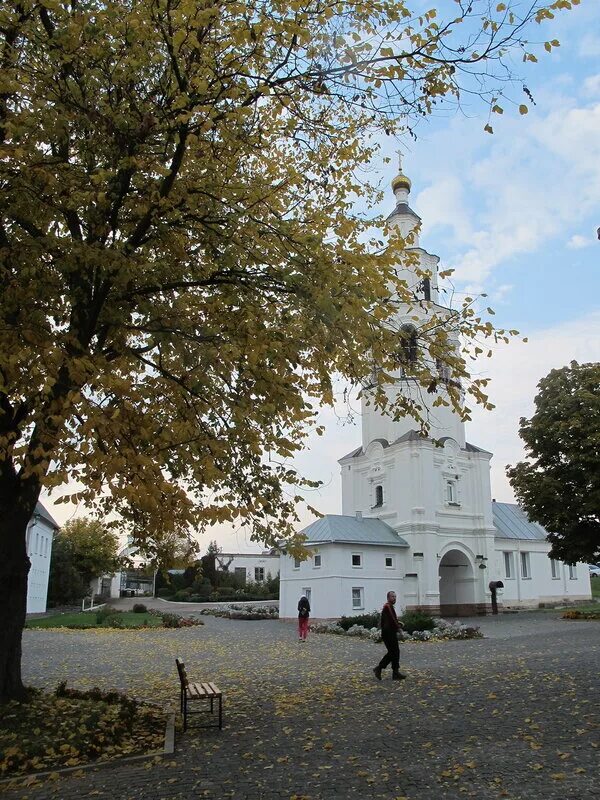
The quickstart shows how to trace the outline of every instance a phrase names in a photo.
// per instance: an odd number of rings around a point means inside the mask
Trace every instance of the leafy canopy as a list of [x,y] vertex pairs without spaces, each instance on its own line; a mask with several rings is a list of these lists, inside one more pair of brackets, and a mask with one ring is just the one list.
[[[318,405],[332,402],[332,374],[359,386],[369,379],[373,358],[380,366],[374,400],[394,414],[421,413],[403,397],[392,402],[383,389],[398,361],[397,308],[411,309],[415,295],[395,274],[407,243],[394,234],[384,246],[385,221],[356,214],[348,198],[359,195],[369,209],[381,196],[365,179],[365,168],[377,157],[381,135],[409,133],[417,119],[445,100],[458,103],[462,93],[481,95],[500,114],[499,93],[511,83],[509,54],[516,48],[526,60],[536,60],[524,37],[525,27],[579,1],[531,2],[520,15],[520,3],[458,2],[444,21],[432,10],[415,17],[402,0],[329,4],[316,0],[71,0],[9,0],[0,7],[0,284],[0,481],[2,504],[74,481],[83,488],[70,498],[98,511],[117,511],[141,548],[175,530],[239,518],[252,524],[254,536],[268,543],[291,533],[298,495],[288,487],[306,485],[287,462],[301,447]],[[419,329],[420,356],[410,369],[424,389],[436,382],[436,362],[444,360],[477,400],[485,403],[484,381],[469,381],[467,362],[487,337],[505,337],[466,303],[454,312],[431,307]],[[468,413],[455,380],[440,399]],[[461,335],[466,347],[458,354],[451,345]]]
[[529,460],[521,462],[507,470],[510,482],[519,501],[531,519],[543,525],[549,533],[548,539],[552,544],[551,557],[570,563],[581,561],[595,563],[600,562],[600,363],[577,364],[574,360],[568,367],[552,370],[538,385],[539,391],[535,399],[535,412],[529,420],[521,418],[519,431]]

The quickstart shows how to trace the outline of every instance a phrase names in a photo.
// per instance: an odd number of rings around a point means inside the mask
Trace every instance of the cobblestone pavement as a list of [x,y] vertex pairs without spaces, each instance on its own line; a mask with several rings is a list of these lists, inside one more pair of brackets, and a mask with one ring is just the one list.
[[331,800],[375,798],[421,800],[508,798],[512,800],[590,800],[599,796],[600,623],[563,621],[548,613],[478,619],[489,638],[482,640],[402,645],[401,662],[409,677],[404,682],[376,681],[370,671],[383,652],[381,645],[346,637],[313,634],[305,644],[297,643],[294,626],[275,621],[247,622],[205,617],[205,626],[178,630],[114,631],[25,631],[24,644],[25,677],[28,683],[53,687],[63,677],[79,687],[117,687],[145,697],[175,703],[178,689],[173,657],[182,656],[194,677],[215,680],[224,691],[225,730],[178,732],[175,754],[153,763],[112,767],[45,782],[40,786],[7,791],[6,798],[74,800],[93,796],[113,800],[172,800],[194,798],[249,800]]

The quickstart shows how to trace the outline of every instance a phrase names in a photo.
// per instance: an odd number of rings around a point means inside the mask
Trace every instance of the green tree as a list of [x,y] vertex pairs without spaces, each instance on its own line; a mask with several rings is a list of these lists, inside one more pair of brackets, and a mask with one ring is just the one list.
[[597,563],[600,559],[600,363],[577,364],[574,360],[568,367],[552,370],[538,385],[539,391],[535,399],[535,412],[529,420],[521,418],[519,431],[529,460],[507,468],[509,480],[521,505],[532,520],[542,525],[548,532],[548,540],[552,543],[551,557],[572,564],[578,561]]
[[53,544],[49,581],[49,599],[56,603],[80,600],[89,590],[89,584],[92,579],[105,574],[113,574],[121,567],[118,555],[119,545],[118,537],[99,521],[84,517],[71,520],[62,527]]
[[[71,498],[99,511],[118,513],[141,553],[158,560],[164,536],[241,517],[266,544],[292,537],[299,478],[286,462],[301,446],[319,404],[332,402],[331,376],[336,373],[357,384],[367,380],[373,357],[382,367],[375,402],[389,406],[384,387],[397,363],[398,333],[391,322],[398,303],[412,304],[414,297],[395,272],[405,244],[397,235],[384,247],[384,219],[367,220],[352,211],[348,198],[355,193],[371,206],[379,197],[362,170],[377,155],[379,136],[403,132],[447,97],[455,101],[463,90],[484,96],[492,113],[500,113],[497,88],[508,91],[511,50],[535,60],[523,37],[526,27],[579,0],[531,1],[522,15],[519,2],[457,4],[444,21],[432,10],[415,18],[402,0],[351,1],[337,7],[317,0],[146,0],[7,0],[0,8],[0,686],[0,700],[24,696],[19,665],[28,568],[24,533],[42,487],[53,490],[71,479],[82,487]],[[433,309],[419,332],[423,356],[410,367],[422,387],[431,387],[437,359],[445,360],[466,386],[468,353],[474,339],[500,335],[466,303],[454,312]],[[389,413],[419,415],[419,408],[400,398]],[[461,408],[461,391],[450,383],[444,401]],[[468,385],[475,399],[485,403],[481,380]],[[462,334],[466,351],[455,354],[451,342]]]

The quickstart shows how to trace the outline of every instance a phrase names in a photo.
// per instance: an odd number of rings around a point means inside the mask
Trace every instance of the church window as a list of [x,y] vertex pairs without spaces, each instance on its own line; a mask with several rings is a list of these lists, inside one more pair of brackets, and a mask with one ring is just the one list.
[[425,301],[431,301],[431,282],[429,277],[424,277],[421,283],[421,287]]
[[401,343],[398,352],[398,362],[404,367],[410,367],[416,364],[418,356],[418,337],[416,328],[412,325],[408,324],[402,326],[400,331],[401,339]]
[[299,558],[295,558],[294,561],[294,569],[299,569],[300,567],[301,562]]
[[353,567],[358,568],[362,567],[362,555],[357,553],[353,553],[351,557],[352,568]]
[[570,564],[569,567],[569,579],[571,580],[575,580],[577,579],[577,575],[576,566],[575,564]]
[[374,507],[379,507],[383,505],[384,499],[383,485],[377,485],[375,488],[375,503]]
[[309,587],[303,587],[301,591],[304,596],[306,596],[306,597],[309,602],[310,605],[311,601],[311,588]]
[[527,579],[531,578],[530,560],[530,556],[529,552],[522,552],[520,554],[521,572],[521,576],[523,579]]
[[393,568],[394,566],[394,561],[393,556],[389,555],[390,556],[385,556],[385,567],[389,569]]
[[314,567],[317,568],[321,567],[321,554],[315,554],[314,557]]
[[553,579],[560,579],[560,562],[554,559],[550,559],[551,569],[551,575]]
[[454,505],[458,505],[458,498],[456,481],[451,479],[445,480],[445,499],[447,504]]
[[505,578],[514,578],[513,561],[513,556],[512,552],[503,552]]
[[255,582],[260,582],[264,581],[265,574],[264,567],[255,567]]
[[364,587],[352,587],[352,606],[353,610],[361,609],[364,608]]

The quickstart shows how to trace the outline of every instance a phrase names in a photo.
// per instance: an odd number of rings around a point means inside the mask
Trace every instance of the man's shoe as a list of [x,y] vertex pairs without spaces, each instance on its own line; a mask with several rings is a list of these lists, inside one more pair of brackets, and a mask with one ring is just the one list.
[[373,672],[375,676],[378,680],[382,680],[382,671],[380,667],[376,666],[377,667],[373,668]]
[[392,680],[403,680],[407,678],[406,674],[404,674],[398,671],[394,671],[392,675]]

